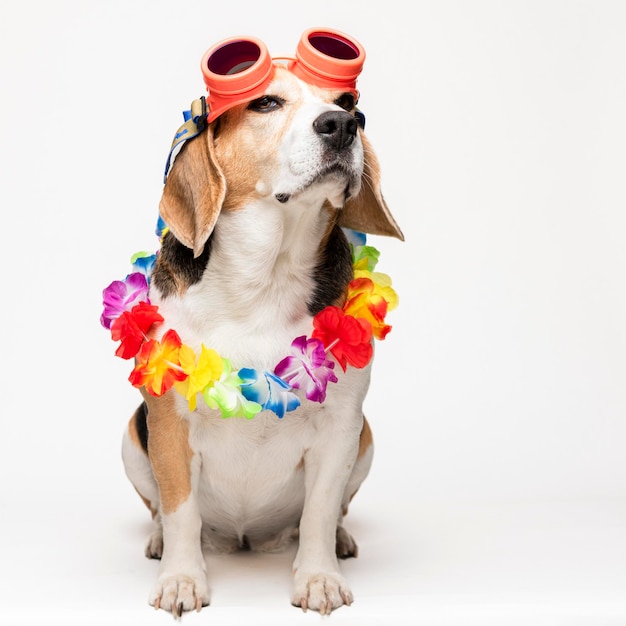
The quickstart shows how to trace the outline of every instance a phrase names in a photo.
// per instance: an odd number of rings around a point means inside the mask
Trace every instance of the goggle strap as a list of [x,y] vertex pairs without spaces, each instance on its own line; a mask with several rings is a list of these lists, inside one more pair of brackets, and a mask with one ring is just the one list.
[[183,111],[184,123],[180,126],[175,135],[166,162],[163,182],[165,183],[173,161],[185,142],[197,136],[206,128],[207,120],[207,108],[206,99],[203,95],[202,97],[193,101],[190,110]]
[[363,131],[365,127],[366,118],[365,115],[360,109],[356,108],[354,115],[356,119],[357,123],[361,128]]

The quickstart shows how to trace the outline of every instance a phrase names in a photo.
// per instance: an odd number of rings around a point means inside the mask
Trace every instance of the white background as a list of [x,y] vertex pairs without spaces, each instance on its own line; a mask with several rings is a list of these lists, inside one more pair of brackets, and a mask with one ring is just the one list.
[[[182,112],[204,89],[198,63],[206,47],[236,33],[260,36],[276,56],[292,53],[301,32],[309,26],[330,26],[352,34],[366,47],[367,59],[359,84],[368,133],[382,162],[384,194],[407,240],[369,239],[383,251],[379,269],[392,275],[402,305],[389,316],[395,330],[379,345],[367,408],[378,448],[372,473],[353,504],[347,523],[360,545],[360,558],[342,564],[357,600],[331,616],[333,624],[551,624],[626,625],[626,289],[626,189],[626,4],[618,2],[425,2],[325,0],[224,1],[0,1],[0,194],[3,219],[0,323],[3,366],[0,406],[0,624],[167,624],[172,617],[150,610],[146,599],[158,566],[141,555],[149,517],[124,476],[119,453],[122,431],[139,397],[126,381],[128,364],[113,357],[114,345],[99,324],[102,287],[127,273],[132,252],[157,246],[153,233],[165,158]],[[314,624],[321,618],[289,606],[291,549],[287,554],[209,556],[212,607],[184,618],[186,624]]]

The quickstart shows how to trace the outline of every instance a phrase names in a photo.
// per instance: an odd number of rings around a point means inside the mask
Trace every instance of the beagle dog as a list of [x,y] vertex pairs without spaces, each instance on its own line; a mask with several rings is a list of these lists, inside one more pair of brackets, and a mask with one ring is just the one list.
[[[279,66],[264,96],[230,108],[182,148],[171,168],[160,203],[160,214],[168,228],[151,275],[149,297],[165,321],[153,333],[157,338],[170,327],[191,347],[209,346],[236,364],[269,370],[283,357],[294,337],[310,334],[313,317],[327,306],[342,306],[353,273],[350,249],[343,228],[404,239],[381,194],[378,161],[357,120],[354,95],[310,85]],[[123,460],[128,477],[152,514],[154,524],[145,549],[147,557],[161,560],[158,577],[149,597],[150,604],[180,617],[181,613],[208,605],[210,597],[203,549],[274,551],[297,538],[292,605],[326,614],[354,599],[337,560],[357,555],[357,544],[341,525],[349,504],[370,469],[373,452],[372,432],[361,410],[370,379],[370,365],[333,369],[338,382],[328,387],[324,403],[303,401],[282,419],[265,409],[252,419],[224,418],[218,410],[200,402],[192,411],[184,396],[171,390],[158,397],[142,388],[143,401],[132,417],[123,437]]]

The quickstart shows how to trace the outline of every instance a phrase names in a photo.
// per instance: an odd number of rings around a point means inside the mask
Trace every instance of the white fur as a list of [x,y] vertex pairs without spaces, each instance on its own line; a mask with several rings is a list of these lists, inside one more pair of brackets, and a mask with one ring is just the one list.
[[[322,153],[322,145],[313,129],[312,122],[320,115],[326,111],[340,108],[321,101],[310,93],[305,84],[299,81],[304,95],[304,100],[296,118],[287,131],[279,151],[281,166],[275,192],[294,194],[308,187],[315,178],[320,166]],[[349,182],[351,195],[358,193],[363,167],[363,149],[358,135],[351,150],[349,165],[354,169],[354,175]],[[341,207],[344,202],[345,180],[334,189],[318,187],[316,196],[323,201],[326,197],[334,207]]]

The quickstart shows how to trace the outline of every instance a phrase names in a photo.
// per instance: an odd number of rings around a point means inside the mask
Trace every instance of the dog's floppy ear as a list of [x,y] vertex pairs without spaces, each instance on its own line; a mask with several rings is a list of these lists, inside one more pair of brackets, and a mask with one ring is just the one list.
[[222,207],[226,189],[225,179],[215,157],[213,142],[213,125],[209,125],[206,131],[185,143],[176,158],[166,181],[159,207],[161,216],[175,237],[194,252],[194,258],[202,253],[204,246],[214,227]]
[[378,161],[371,144],[367,138],[361,133],[364,155],[364,169],[361,188],[358,194],[353,198],[349,198],[344,207],[339,213],[339,225],[348,228],[361,232],[378,235],[392,236],[404,241],[403,234],[388,208],[380,190],[380,169]]

